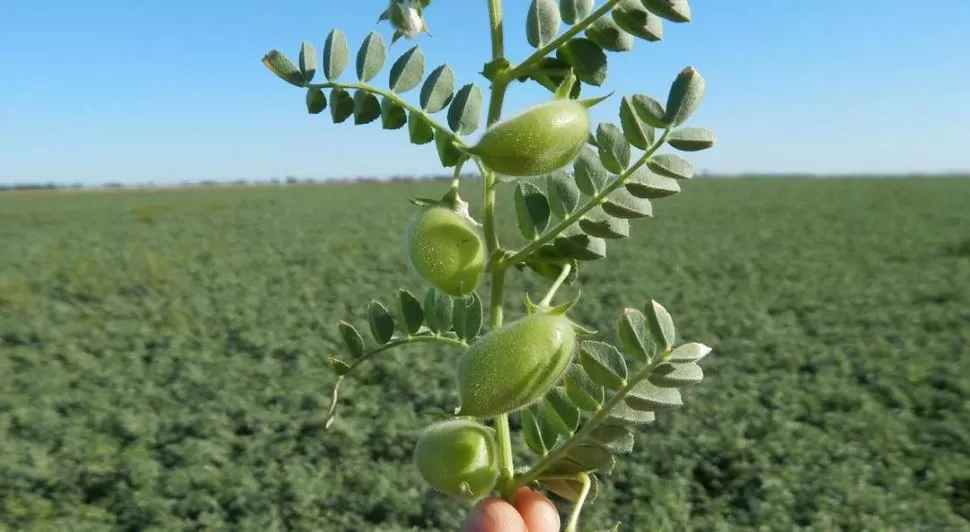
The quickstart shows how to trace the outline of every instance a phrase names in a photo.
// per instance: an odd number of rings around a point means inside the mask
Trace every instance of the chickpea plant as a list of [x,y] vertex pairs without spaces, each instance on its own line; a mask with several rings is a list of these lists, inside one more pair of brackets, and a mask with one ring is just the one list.
[[[388,47],[377,30],[365,36],[356,52],[356,81],[345,76],[350,54],[346,35],[334,27],[322,46],[322,80],[317,82],[317,56],[313,44],[303,41],[296,63],[275,49],[263,56],[263,64],[284,81],[303,89],[309,114],[328,112],[333,122],[363,125],[378,121],[385,130],[406,129],[411,144],[433,145],[442,166],[454,169],[454,177],[440,198],[409,198],[416,208],[403,233],[406,262],[430,286],[423,300],[403,288],[391,309],[374,299],[367,308],[371,342],[345,320],[337,326],[350,358],[327,360],[338,376],[326,425],[333,423],[340,383],[362,363],[395,347],[423,342],[452,345],[459,354],[455,367],[458,407],[426,427],[414,450],[414,464],[429,486],[470,502],[495,493],[511,501],[518,486],[543,488],[573,503],[566,530],[576,530],[583,505],[596,498],[598,478],[611,472],[618,455],[633,452],[634,431],[660,413],[683,405],[681,389],[703,380],[700,362],[712,349],[699,342],[677,342],[672,315],[657,301],[618,312],[613,343],[567,317],[581,297],[553,304],[558,288],[578,281],[580,264],[606,258],[607,242],[628,238],[632,221],[653,217],[652,203],[676,195],[693,174],[692,164],[678,153],[710,148],[716,139],[709,129],[685,125],[702,98],[705,82],[695,68],[687,67],[675,75],[664,103],[644,93],[619,97],[618,123],[591,124],[588,110],[606,101],[613,93],[581,98],[579,92],[604,91],[609,55],[632,51],[635,41],[653,42],[662,39],[663,22],[688,23],[692,17],[686,0],[608,0],[597,6],[593,0],[532,0],[522,28],[533,52],[515,64],[505,57],[502,0],[487,0],[492,52],[481,73],[490,85],[487,99],[474,81],[456,87],[455,72],[445,63],[427,72],[423,52],[416,44],[391,63],[385,85],[375,83],[386,62]],[[526,294],[524,318],[503,324],[505,276],[512,269],[550,280],[548,292],[535,304]],[[424,18],[431,0],[391,0],[377,20],[393,27],[391,43],[429,32]],[[501,245],[496,232],[496,188],[512,186],[516,223],[526,243],[516,249]],[[550,97],[503,119],[502,103],[510,84],[532,82],[549,89]],[[477,166],[484,189],[481,221],[475,220],[460,193],[462,168],[467,162]],[[515,467],[509,419],[514,414],[522,424],[520,435],[536,459]],[[467,137],[479,129],[485,112],[484,130],[476,142]],[[416,104],[403,96],[420,85]],[[478,295],[479,286],[488,283],[488,303]]]

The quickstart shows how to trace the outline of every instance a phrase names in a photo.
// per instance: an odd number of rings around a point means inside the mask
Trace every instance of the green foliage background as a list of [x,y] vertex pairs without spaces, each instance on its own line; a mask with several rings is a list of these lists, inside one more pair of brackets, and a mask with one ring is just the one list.
[[[340,350],[335,322],[347,317],[365,331],[365,303],[375,297],[390,305],[399,286],[423,295],[425,288],[404,266],[402,227],[411,210],[406,195],[441,195],[446,181],[147,192],[5,194],[0,203],[0,530],[457,530],[469,507],[427,490],[409,464],[412,447],[432,408],[452,408],[456,398],[451,372],[458,353],[446,347],[411,347],[378,358],[346,382],[338,419],[328,432],[322,425],[333,377],[322,361]],[[687,407],[665,414],[638,434],[636,452],[622,460],[582,519],[584,527],[603,530],[619,519],[627,530],[970,530],[970,241],[970,179],[739,179],[690,182],[681,196],[656,204],[656,219],[635,224],[630,240],[609,244],[607,260],[583,265],[580,282],[585,297],[572,316],[586,325],[610,332],[622,306],[640,307],[652,297],[672,311],[681,336],[715,347],[703,364],[708,378],[686,396]],[[539,299],[547,282],[527,271],[510,273],[510,319],[522,314],[523,289]],[[501,187],[502,241],[518,239],[510,209],[512,185]],[[477,181],[462,194],[476,202]]]

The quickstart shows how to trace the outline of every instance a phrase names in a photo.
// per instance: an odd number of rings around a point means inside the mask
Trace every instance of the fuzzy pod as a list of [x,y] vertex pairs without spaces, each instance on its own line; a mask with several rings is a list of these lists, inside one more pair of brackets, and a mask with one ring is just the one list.
[[420,435],[414,450],[414,463],[423,479],[434,488],[442,492],[463,500],[477,500],[488,494],[494,487],[498,479],[497,448],[493,429],[471,420],[463,419],[454,419],[435,423],[427,427]]
[[558,98],[536,105],[490,126],[475,145],[466,150],[479,158],[485,166],[501,174],[520,177],[537,176],[560,170],[576,158],[588,139],[590,123],[587,101],[562,98]]
[[563,315],[551,313],[538,313],[527,316],[492,331],[476,340],[460,358],[457,370],[458,391],[461,403],[459,414],[476,417],[491,417],[521,409],[539,400],[563,375],[574,354],[576,343],[575,325]]
[[441,205],[422,206],[412,217],[406,228],[406,251],[409,267],[439,290],[453,296],[464,296],[472,293],[478,285],[484,270],[485,256],[485,246],[481,236],[471,223],[453,210]]

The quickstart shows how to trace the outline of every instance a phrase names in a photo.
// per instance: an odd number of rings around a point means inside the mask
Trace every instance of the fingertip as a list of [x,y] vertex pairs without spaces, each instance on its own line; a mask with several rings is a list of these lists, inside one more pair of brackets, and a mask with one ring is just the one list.
[[561,525],[560,516],[553,502],[540,492],[524,487],[517,489],[515,507],[521,517],[528,532],[559,532]]
[[500,498],[492,497],[480,501],[469,515],[462,530],[466,532],[533,532],[526,528],[526,523],[520,515],[519,510]]

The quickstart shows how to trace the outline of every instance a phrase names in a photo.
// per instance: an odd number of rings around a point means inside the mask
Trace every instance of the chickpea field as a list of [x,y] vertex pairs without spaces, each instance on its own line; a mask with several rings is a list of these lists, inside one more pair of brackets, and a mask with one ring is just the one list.
[[[324,360],[343,351],[335,323],[344,318],[366,331],[366,304],[375,298],[392,307],[398,287],[423,295],[427,288],[406,268],[402,230],[412,209],[407,196],[441,196],[448,181],[398,181],[147,191],[0,193],[0,531],[298,530],[347,531],[459,530],[470,506],[428,490],[410,463],[414,441],[435,410],[456,407],[455,348],[409,346],[380,355],[345,381],[335,424],[323,428],[334,377]],[[680,336],[712,346],[703,383],[685,393],[685,407],[663,414],[637,432],[636,449],[602,480],[598,498],[584,510],[580,528],[599,531],[622,521],[621,530],[970,531],[970,178],[738,179],[694,179],[676,196],[655,202],[655,218],[632,222],[630,239],[608,242],[608,261],[581,263],[579,282],[562,290],[562,299],[582,288],[583,299],[570,316],[611,339],[619,312],[656,299],[672,313]],[[523,315],[525,292],[537,301],[550,283],[529,270],[512,270],[507,281],[506,320]],[[512,184],[500,188],[500,240],[521,244],[511,207]],[[461,191],[478,214],[479,182],[469,179]],[[514,444],[527,456],[513,416]]]

